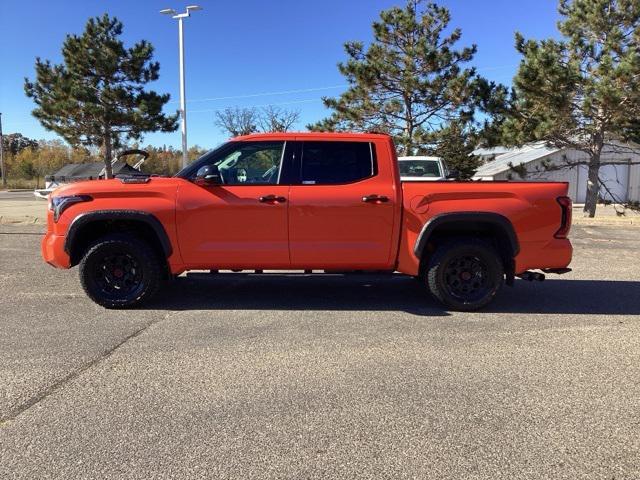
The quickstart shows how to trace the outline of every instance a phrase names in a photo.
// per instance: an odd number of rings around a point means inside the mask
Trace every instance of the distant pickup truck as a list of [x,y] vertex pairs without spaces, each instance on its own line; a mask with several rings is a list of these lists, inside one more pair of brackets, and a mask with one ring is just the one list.
[[401,181],[435,181],[447,179],[449,175],[449,171],[446,164],[442,158],[433,156],[406,156],[404,157],[398,157],[398,163]]
[[393,141],[389,136],[378,134],[308,133],[282,133],[241,136],[211,151],[171,178],[140,176],[75,183],[57,189],[50,195],[47,230],[42,242],[42,255],[49,264],[63,269],[79,265],[81,284],[90,298],[106,308],[128,308],[152,298],[166,280],[189,270],[298,270],[398,272],[418,278],[432,295],[452,310],[473,310],[488,305],[504,284],[513,285],[516,276],[531,280],[545,277],[531,268],[556,273],[567,272],[573,249],[567,237],[572,217],[567,183],[468,182],[401,182]]

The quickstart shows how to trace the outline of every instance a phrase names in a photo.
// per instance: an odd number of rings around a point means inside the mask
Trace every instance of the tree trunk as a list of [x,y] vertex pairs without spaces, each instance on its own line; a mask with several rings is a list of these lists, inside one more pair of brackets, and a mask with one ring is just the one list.
[[409,156],[413,155],[414,151],[414,123],[413,114],[412,103],[410,99],[406,93],[403,95],[404,99],[405,113],[406,117],[405,122],[405,133],[406,135],[404,147],[405,152],[404,153],[405,156]]
[[599,180],[600,158],[600,149],[592,155],[589,162],[588,173],[587,189],[585,203],[583,211],[585,217],[593,218],[595,216],[599,191]]
[[402,140],[402,144],[401,148],[403,152],[402,155],[405,156],[411,156],[413,153],[413,128],[412,123],[408,121],[406,126],[404,130],[404,137]]
[[411,156],[413,152],[412,150],[410,138],[407,138],[404,147],[404,156]]
[[109,134],[106,134],[104,138],[104,151],[105,173],[105,179],[109,179],[113,178],[112,162],[112,149],[111,138]]

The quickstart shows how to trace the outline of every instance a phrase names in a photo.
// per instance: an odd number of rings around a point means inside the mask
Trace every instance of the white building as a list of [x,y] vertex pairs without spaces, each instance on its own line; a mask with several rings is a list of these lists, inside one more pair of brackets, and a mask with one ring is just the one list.
[[[559,181],[569,182],[569,195],[575,203],[585,203],[588,167],[584,165],[554,169],[548,167],[589,160],[587,154],[578,150],[553,148],[539,142],[512,149],[501,147],[489,149],[478,149],[473,152],[487,162],[479,168],[474,177],[477,180]],[[616,165],[606,165],[600,168],[600,177],[606,186],[601,188],[600,197],[606,200],[617,200],[623,202],[640,201],[640,147],[633,147],[623,144],[612,144],[604,149],[601,156],[601,162],[616,162]],[[527,170],[523,180],[513,167]]]

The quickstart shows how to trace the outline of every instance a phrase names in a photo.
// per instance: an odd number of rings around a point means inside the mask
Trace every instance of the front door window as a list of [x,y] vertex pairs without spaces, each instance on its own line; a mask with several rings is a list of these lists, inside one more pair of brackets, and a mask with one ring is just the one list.
[[284,149],[284,141],[276,142],[238,142],[238,147],[213,163],[218,166],[223,185],[264,184],[277,184],[281,167]]

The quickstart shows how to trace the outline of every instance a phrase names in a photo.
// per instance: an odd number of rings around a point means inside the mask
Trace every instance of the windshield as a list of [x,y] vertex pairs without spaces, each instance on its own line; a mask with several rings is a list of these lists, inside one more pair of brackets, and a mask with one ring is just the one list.
[[441,177],[442,175],[440,169],[438,160],[420,159],[422,160],[403,160],[398,162],[399,165],[400,175],[406,177]]

